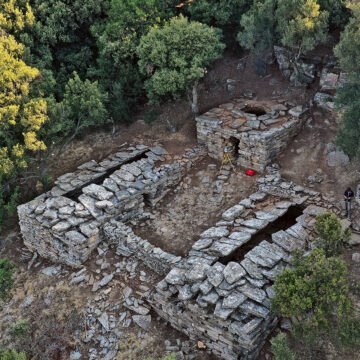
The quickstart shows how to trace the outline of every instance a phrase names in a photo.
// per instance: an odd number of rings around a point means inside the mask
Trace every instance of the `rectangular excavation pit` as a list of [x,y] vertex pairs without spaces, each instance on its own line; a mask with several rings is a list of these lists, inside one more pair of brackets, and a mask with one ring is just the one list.
[[[234,252],[229,255],[225,257],[219,258],[219,262],[225,265],[232,261],[235,262],[241,262],[246,254],[265,240],[270,243],[273,243],[271,235],[281,230],[285,231],[292,226],[296,224],[296,219],[303,214],[303,207],[298,205],[294,205],[289,207],[286,213],[273,222],[270,222],[266,227],[256,234],[252,236],[250,240]],[[233,229],[236,230],[236,227]]]
[[[167,195],[158,202],[155,207],[149,204],[149,197],[144,194],[145,211],[154,214],[150,220],[143,223],[139,221],[137,225],[131,227],[137,235],[165,251],[178,256],[187,257],[194,243],[198,240],[201,233],[222,220],[222,214],[225,208],[235,205],[245,197],[253,192],[253,185],[256,179],[240,174],[232,175],[233,180],[226,180],[223,184],[223,194],[211,193],[219,174],[221,162],[215,162],[209,156],[193,167],[179,186],[172,187]],[[218,204],[214,201],[222,196],[225,198]],[[214,170],[209,170],[209,165],[215,165]],[[227,190],[228,199],[223,195]],[[208,178],[209,182],[204,184],[203,181]],[[231,168],[229,177],[233,172]]]

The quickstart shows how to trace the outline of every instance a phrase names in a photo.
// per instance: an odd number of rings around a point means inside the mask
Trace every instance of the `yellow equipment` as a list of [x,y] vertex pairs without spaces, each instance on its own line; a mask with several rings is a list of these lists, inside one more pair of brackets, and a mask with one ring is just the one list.
[[237,174],[237,172],[231,160],[227,147],[225,147],[224,150],[224,154],[222,164],[220,169],[220,173],[221,173],[223,166],[224,165],[229,163],[231,166],[235,174]]

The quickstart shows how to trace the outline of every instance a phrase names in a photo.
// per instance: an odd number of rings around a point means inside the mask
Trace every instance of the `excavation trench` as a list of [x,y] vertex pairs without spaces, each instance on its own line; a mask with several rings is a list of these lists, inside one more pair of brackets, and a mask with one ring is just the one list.
[[220,258],[218,261],[225,265],[231,261],[239,262],[243,260],[245,255],[252,249],[258,245],[264,240],[269,241],[267,242],[272,243],[272,239],[271,235],[281,230],[285,230],[289,228],[296,223],[296,218],[302,215],[304,209],[300,206],[296,205],[297,206],[291,206],[285,214],[270,224],[265,228],[251,238],[250,241],[245,244],[240,248],[231,254],[225,257]]

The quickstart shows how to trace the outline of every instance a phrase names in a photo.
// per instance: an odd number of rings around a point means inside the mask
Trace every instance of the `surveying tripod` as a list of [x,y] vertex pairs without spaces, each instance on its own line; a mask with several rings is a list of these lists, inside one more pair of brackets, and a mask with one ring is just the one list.
[[235,174],[237,173],[237,172],[231,160],[227,147],[225,147],[224,150],[223,160],[221,165],[220,172],[220,174],[224,165],[229,163],[231,166]]

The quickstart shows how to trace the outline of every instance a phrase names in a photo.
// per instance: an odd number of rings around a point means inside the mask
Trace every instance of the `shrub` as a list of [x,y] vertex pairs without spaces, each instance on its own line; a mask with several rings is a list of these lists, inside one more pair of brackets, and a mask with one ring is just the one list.
[[12,286],[12,276],[14,272],[14,267],[12,263],[6,258],[2,259],[0,259],[0,298],[2,299],[6,299],[10,290]]
[[0,360],[26,360],[26,356],[25,352],[18,352],[14,350],[10,349],[12,350],[0,351]]
[[322,248],[325,252],[328,257],[338,255],[343,252],[344,246],[348,242],[352,232],[348,228],[344,233],[342,230],[342,225],[341,221],[337,216],[330,212],[317,215],[316,220],[315,229],[319,236],[317,243],[318,247]]
[[14,325],[10,332],[12,334],[15,336],[19,337],[23,337],[27,335],[29,331],[29,320],[24,320],[20,321]]
[[295,360],[295,356],[290,349],[288,344],[287,337],[285,333],[280,333],[270,341],[271,343],[271,350],[274,355],[274,360]]
[[328,258],[323,249],[316,249],[306,256],[301,258],[296,256],[293,269],[285,269],[281,275],[277,277],[274,285],[275,295],[271,302],[272,309],[280,313],[282,316],[289,317],[295,316],[301,322],[306,323],[309,327],[318,328],[329,328],[332,320],[334,316],[339,317],[350,313],[353,309],[349,286],[349,276],[347,266],[343,260],[333,257]]

